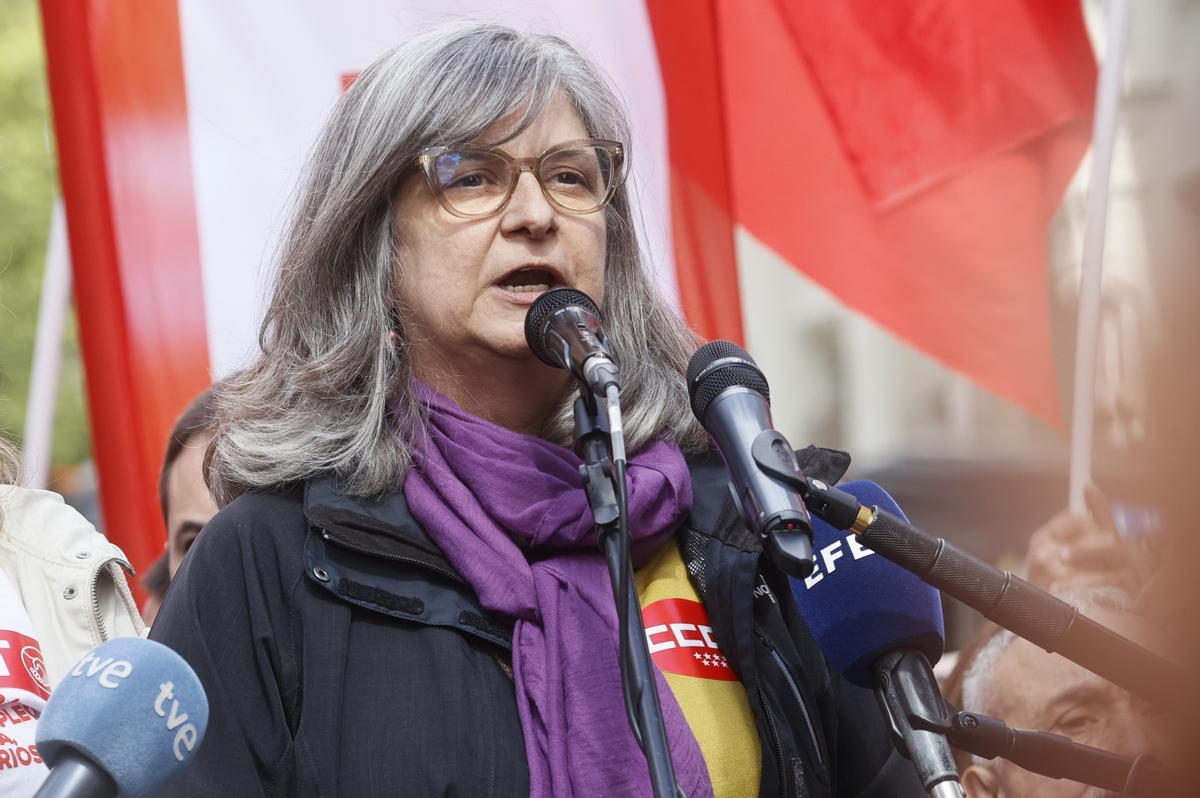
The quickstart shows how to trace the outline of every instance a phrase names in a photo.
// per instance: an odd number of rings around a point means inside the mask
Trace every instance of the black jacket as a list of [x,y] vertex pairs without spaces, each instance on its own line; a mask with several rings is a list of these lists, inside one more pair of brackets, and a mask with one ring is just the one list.
[[[206,525],[171,587],[150,635],[184,655],[202,680],[210,702],[209,729],[193,763],[163,791],[174,796],[528,795],[529,775],[510,669],[511,629],[482,608],[473,592],[411,516],[401,491],[378,502],[348,497],[330,480],[314,480],[285,493],[243,495]],[[683,559],[710,615],[715,637],[747,690],[763,746],[761,796],[923,796],[911,765],[894,752],[873,697],[831,673],[794,605],[786,579],[761,554],[760,540],[746,530],[729,501],[728,474],[717,456],[690,462],[696,504],[678,535]],[[811,448],[802,453],[807,472],[835,482],[849,462],[845,455]]]

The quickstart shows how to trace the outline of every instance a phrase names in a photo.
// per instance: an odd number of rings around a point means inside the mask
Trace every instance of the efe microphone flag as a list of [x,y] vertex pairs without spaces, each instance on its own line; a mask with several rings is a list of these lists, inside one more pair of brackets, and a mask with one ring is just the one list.
[[[851,681],[863,687],[875,687],[872,664],[884,652],[907,648],[919,649],[933,665],[943,654],[945,637],[941,593],[908,571],[862,545],[853,533],[836,529],[815,515],[813,519],[814,572],[806,579],[791,579],[794,598],[816,642],[830,662]],[[877,483],[857,480],[837,486],[866,506],[877,506],[903,519],[903,512],[891,496]]]

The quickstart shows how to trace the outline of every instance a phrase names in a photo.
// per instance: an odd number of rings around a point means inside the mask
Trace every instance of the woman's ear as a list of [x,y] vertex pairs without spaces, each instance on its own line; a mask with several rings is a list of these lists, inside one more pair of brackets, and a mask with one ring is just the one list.
[[993,769],[989,765],[972,764],[961,774],[961,783],[968,798],[996,798],[999,794],[999,788],[998,779]]

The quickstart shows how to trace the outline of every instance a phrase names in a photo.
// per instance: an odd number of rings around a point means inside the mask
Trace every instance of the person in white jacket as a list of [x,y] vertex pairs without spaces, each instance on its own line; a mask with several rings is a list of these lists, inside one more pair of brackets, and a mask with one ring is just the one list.
[[56,493],[15,486],[15,453],[0,437],[0,794],[11,796],[33,795],[48,773],[34,744],[37,720],[53,688],[80,657],[104,641],[119,636],[144,636],[145,630],[124,574],[132,569],[121,550],[109,541]]

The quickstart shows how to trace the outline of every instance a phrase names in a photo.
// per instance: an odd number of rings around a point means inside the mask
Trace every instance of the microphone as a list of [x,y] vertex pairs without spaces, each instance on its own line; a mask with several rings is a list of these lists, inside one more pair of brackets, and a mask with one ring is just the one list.
[[[931,667],[943,654],[945,635],[940,593],[904,569],[859,544],[854,534],[839,530],[817,517],[813,519],[814,571],[807,579],[791,579],[792,593],[811,633],[828,660],[852,683],[873,689],[897,747],[912,763],[926,792],[939,798],[963,795],[957,769],[944,729],[950,726],[950,719]],[[838,486],[863,504],[877,506],[903,518],[899,505],[879,486],[867,480]]]
[[[559,288],[545,292],[531,304],[525,320],[525,336],[532,353],[549,366],[570,370],[585,388],[574,402],[576,452],[584,459],[580,473],[610,573],[617,608],[622,685],[627,717],[646,760],[655,796],[681,794],[677,786],[635,586],[629,553],[628,496],[619,375],[602,325],[600,311],[590,297],[577,289]],[[597,398],[604,400],[607,417],[602,416]],[[611,452],[611,462],[607,462],[606,451]]]
[[525,325],[525,335],[529,347],[539,359],[550,366],[569,370],[598,398],[607,400],[609,385],[619,389],[619,375],[602,324],[602,315],[593,300],[581,291],[571,288],[555,288],[540,295],[528,309]]
[[[790,580],[794,598],[816,642],[834,667],[854,683],[864,687],[875,687],[873,664],[884,652],[904,647],[920,650],[932,664],[938,662],[944,650],[945,633],[940,592],[913,574],[860,544],[855,535],[835,528],[814,514],[812,520],[815,569],[808,578]],[[863,504],[879,506],[898,516],[903,515],[895,500],[873,481],[856,481],[837,486]]]
[[34,798],[100,798],[148,796],[188,763],[203,740],[208,718],[208,703],[199,680],[188,664],[176,652],[157,642],[129,637],[110,640],[84,656],[53,691],[37,727],[36,742],[39,751],[51,772]]
[[938,589],[979,611],[983,616],[1048,651],[1058,653],[1103,678],[1161,707],[1179,707],[1196,695],[1182,667],[1120,635],[1080,613],[1078,609],[1014,575],[985,562],[941,538],[935,538],[910,525],[907,520],[883,507],[861,503],[845,492],[808,479],[804,495],[813,511],[838,528],[851,530],[863,544]]
[[783,480],[780,475],[803,479],[793,447],[771,424],[768,383],[749,353],[729,341],[716,340],[699,347],[688,365],[687,380],[693,412],[713,439],[731,473],[735,488],[734,498],[748,527],[763,538],[764,546],[778,567],[791,576],[803,578],[812,572],[812,529],[809,514],[796,488]]
[[[626,459],[623,436],[623,424],[619,399],[619,374],[601,323],[601,314],[595,303],[583,292],[570,288],[555,288],[540,295],[528,309],[525,324],[526,341],[533,353],[547,365],[571,371],[582,385],[586,385],[592,396],[605,400],[607,413],[607,428],[596,414],[596,402],[576,403],[577,440],[592,433],[603,432],[611,443],[612,459],[621,469]],[[603,498],[597,498],[601,503],[612,504]]]

